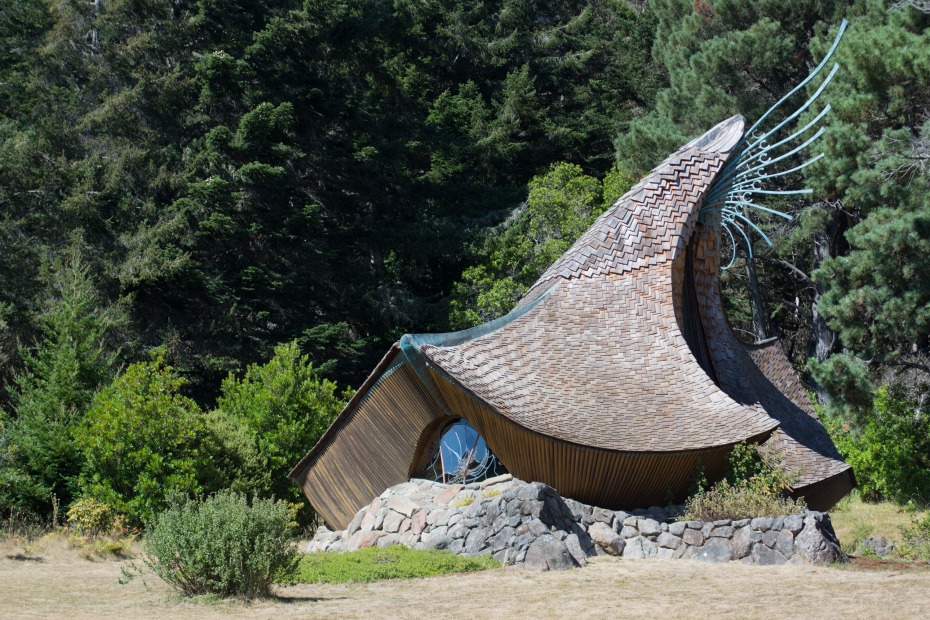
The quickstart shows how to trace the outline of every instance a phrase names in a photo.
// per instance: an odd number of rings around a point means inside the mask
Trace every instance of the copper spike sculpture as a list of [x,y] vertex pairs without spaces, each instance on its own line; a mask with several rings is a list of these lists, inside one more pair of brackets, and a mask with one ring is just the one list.
[[456,333],[404,336],[383,358],[324,436],[291,473],[319,514],[333,527],[344,528],[359,508],[388,487],[423,473],[436,458],[443,430],[458,420],[468,421],[502,465],[520,479],[546,482],[566,497],[608,508],[630,508],[683,500],[695,471],[701,467],[710,481],[722,477],[732,445],[746,441],[768,446],[798,478],[793,490],[815,509],[827,509],[854,487],[854,478],[815,415],[804,390],[778,340],[748,345],[735,338],[723,310],[718,282],[721,237],[734,241],[734,222],[750,222],[746,209],[762,208],[750,199],[764,192],[759,182],[781,173],[765,172],[785,153],[793,154],[812,143],[791,146],[827,113],[785,139],[777,140],[775,134],[811,104],[816,96],[768,133],[758,129],[762,120],[746,133],[741,115],[728,119],[674,153],[614,204],[533,286],[510,314],[478,327]]

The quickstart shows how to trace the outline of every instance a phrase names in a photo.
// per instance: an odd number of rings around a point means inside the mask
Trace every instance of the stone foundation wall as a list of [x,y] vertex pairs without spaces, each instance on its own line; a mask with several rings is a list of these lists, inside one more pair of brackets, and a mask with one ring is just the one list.
[[392,487],[359,511],[346,530],[333,532],[321,527],[306,551],[349,551],[377,545],[382,548],[396,543],[419,549],[448,549],[457,554],[473,555],[490,554],[503,563],[520,564],[539,570],[559,569],[585,565],[589,557],[606,554],[628,558],[691,559],[710,562],[740,561],[746,563],[764,564],[845,562],[847,558],[840,549],[828,514],[817,512],[777,517],[707,522],[673,520],[666,509],[655,507],[624,512],[593,507],[559,496],[553,488],[541,483],[526,483],[507,475],[468,485],[449,485],[418,479]]

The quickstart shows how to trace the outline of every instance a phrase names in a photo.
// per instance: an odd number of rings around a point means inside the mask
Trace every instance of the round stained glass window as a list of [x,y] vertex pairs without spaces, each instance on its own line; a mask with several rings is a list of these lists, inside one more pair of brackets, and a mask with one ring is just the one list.
[[506,473],[506,469],[488,447],[485,441],[467,421],[460,419],[446,427],[442,433],[437,451],[426,470],[429,475],[438,482],[465,484],[482,480]]

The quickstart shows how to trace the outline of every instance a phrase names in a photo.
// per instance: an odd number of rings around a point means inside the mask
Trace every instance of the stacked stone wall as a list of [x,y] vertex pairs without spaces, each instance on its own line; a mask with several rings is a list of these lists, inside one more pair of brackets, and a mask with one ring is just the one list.
[[346,530],[333,532],[322,527],[308,546],[308,551],[349,551],[374,546],[384,547],[397,544],[419,549],[447,549],[456,554],[471,555],[492,554],[499,562],[544,570],[584,566],[589,558],[600,554],[632,558],[687,559],[710,562],[736,561],[759,564],[846,562],[826,513],[816,512],[784,516],[708,522],[674,520],[681,507],[611,511],[563,498],[552,488],[542,483],[525,483],[508,475],[469,485],[450,485],[415,479],[389,489],[358,512]]

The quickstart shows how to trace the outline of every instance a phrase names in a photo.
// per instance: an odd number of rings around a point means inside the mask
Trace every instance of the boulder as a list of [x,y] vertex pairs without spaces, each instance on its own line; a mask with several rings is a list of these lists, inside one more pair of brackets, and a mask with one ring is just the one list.
[[626,544],[623,538],[619,535],[606,523],[598,521],[592,524],[588,529],[588,533],[594,543],[610,555],[619,556],[623,554]]
[[539,537],[529,546],[523,564],[530,569],[543,571],[550,570],[561,570],[577,566],[565,543],[548,534]]
[[733,557],[733,549],[730,541],[723,538],[711,538],[698,549],[694,558],[699,561],[713,563],[729,562]]

